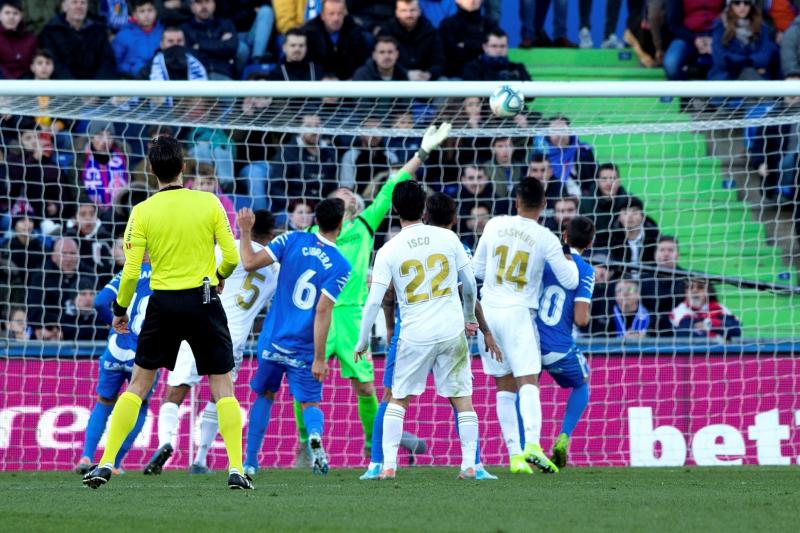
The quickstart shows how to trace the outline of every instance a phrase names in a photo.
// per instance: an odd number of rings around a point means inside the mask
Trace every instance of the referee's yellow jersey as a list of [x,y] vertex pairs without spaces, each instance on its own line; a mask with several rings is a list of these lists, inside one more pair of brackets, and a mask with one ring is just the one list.
[[[226,278],[232,273],[239,261],[238,252],[226,213],[218,198],[211,193],[174,187],[162,190],[134,207],[129,218],[124,235],[124,250],[126,259],[117,296],[117,303],[124,308],[130,304],[140,274],[142,261],[145,251],[149,252],[152,269],[150,284],[153,290],[180,290],[200,287],[207,276],[215,286],[218,282],[216,271]],[[215,258],[215,244],[219,245],[222,252],[222,262],[217,269]]]

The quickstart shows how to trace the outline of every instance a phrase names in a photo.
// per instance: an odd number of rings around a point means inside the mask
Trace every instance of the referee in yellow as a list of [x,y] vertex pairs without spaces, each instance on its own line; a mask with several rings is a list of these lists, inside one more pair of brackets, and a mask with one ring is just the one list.
[[[242,421],[239,403],[234,396],[230,372],[234,365],[231,340],[225,313],[218,296],[224,285],[224,279],[232,273],[240,260],[225,211],[217,198],[209,193],[184,189],[182,185],[183,155],[178,141],[169,137],[158,137],[147,154],[151,172],[157,177],[160,188],[158,192],[133,208],[124,235],[125,263],[114,308],[113,326],[117,332],[128,332],[127,307],[130,303],[139,277],[144,253],[149,252],[152,269],[151,286],[153,290],[139,335],[132,378],[125,392],[120,395],[112,412],[105,451],[98,465],[85,475],[83,483],[92,488],[99,488],[110,480],[115,457],[135,423],[143,399],[152,386],[159,368],[173,369],[181,341],[186,340],[191,347],[199,374],[208,376],[211,393],[217,405],[219,428],[227,450],[229,462],[228,487],[234,489],[253,489],[252,481],[244,473],[242,462]],[[215,257],[215,241],[222,251],[222,262],[217,269]]]

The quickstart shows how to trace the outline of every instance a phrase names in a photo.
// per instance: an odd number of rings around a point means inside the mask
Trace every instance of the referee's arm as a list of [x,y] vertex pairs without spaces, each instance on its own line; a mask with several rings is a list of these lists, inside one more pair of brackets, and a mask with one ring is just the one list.
[[218,278],[224,279],[230,276],[239,262],[239,255],[228,219],[223,207],[219,199],[215,199],[218,205],[217,214],[215,222],[215,237],[222,254],[222,261],[219,266],[216,274]]
[[140,274],[143,257],[146,249],[146,240],[141,219],[138,215],[136,206],[134,207],[127,224],[124,235],[124,253],[126,258],[119,285],[119,290],[114,305],[114,316],[124,316],[133,297]]

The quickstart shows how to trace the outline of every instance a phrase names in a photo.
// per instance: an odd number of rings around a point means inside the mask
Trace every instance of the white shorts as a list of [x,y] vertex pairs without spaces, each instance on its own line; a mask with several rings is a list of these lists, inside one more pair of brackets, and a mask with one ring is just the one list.
[[493,335],[503,354],[503,362],[497,362],[486,352],[483,337],[480,333],[478,340],[484,373],[494,377],[501,377],[511,374],[515,377],[540,374],[542,369],[541,354],[538,332],[535,322],[536,311],[528,308],[518,306],[504,307],[493,307],[484,305],[483,310],[487,323]]
[[[187,342],[183,341],[180,345],[174,369],[173,371],[169,372],[167,382],[169,386],[176,387],[182,385],[194,386],[200,382],[202,377],[197,372],[195,360],[191,348]],[[235,384],[243,358],[244,343],[240,343],[233,346],[234,363],[234,367],[231,371],[232,380]]]
[[426,387],[428,374],[433,373],[437,394],[446,398],[472,396],[472,375],[469,350],[464,332],[454,338],[433,344],[416,344],[400,339],[398,343],[392,387],[392,396],[397,399],[402,399],[408,396],[417,396],[423,393]]

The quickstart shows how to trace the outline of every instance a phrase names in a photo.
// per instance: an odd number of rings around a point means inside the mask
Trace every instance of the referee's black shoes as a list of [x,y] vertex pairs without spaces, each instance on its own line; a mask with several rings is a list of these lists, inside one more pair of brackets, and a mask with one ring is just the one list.
[[168,443],[160,447],[156,450],[143,471],[144,475],[160,475],[165,464],[172,455],[174,451],[172,445]]
[[93,489],[97,489],[105,484],[110,480],[112,473],[112,469],[106,466],[102,466],[94,465],[88,473],[84,475],[82,484]]
[[234,470],[229,473],[228,480],[228,485],[229,489],[236,490],[253,490],[254,486],[250,477],[246,474],[241,474]]

